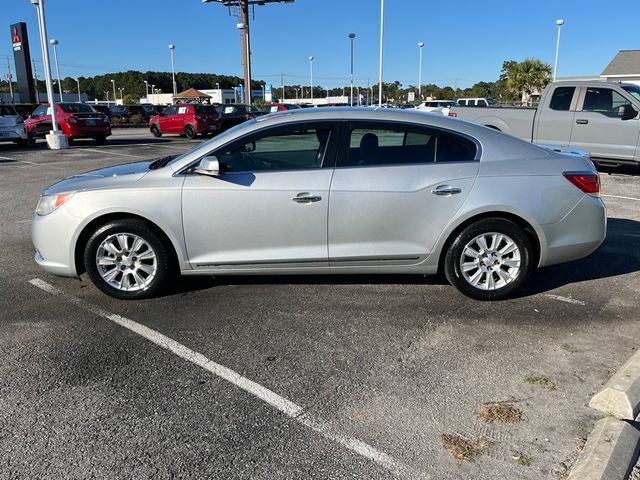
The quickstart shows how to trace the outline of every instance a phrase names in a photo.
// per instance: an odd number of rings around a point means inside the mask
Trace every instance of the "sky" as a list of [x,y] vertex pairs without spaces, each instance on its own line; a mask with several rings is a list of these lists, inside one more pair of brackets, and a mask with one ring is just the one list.
[[[503,61],[534,57],[553,64],[556,44],[556,18],[566,19],[561,34],[558,76],[595,75],[600,73],[618,50],[640,48],[640,41],[634,28],[624,28],[624,18],[632,18],[635,12],[624,15],[629,3],[615,6],[615,15],[605,14],[606,4],[592,0],[542,0],[524,2],[515,0],[385,0],[384,82],[399,80],[404,86],[417,84],[419,72],[419,41],[423,41],[423,83],[468,87],[479,81],[493,81],[498,77]],[[61,76],[88,76],[126,70],[171,71],[168,44],[174,43],[176,71],[213,73],[242,76],[239,35],[234,17],[221,4],[204,4],[198,0],[45,0],[49,38],[58,38]],[[314,56],[314,84],[333,87],[349,84],[349,32],[356,33],[354,48],[354,75],[356,84],[378,83],[380,0],[295,0],[295,3],[256,6],[251,28],[253,78],[278,86],[283,72],[285,84],[308,84],[310,73],[308,56]],[[4,40],[0,44],[0,71],[4,75],[8,55],[14,72],[9,25],[19,21],[27,21],[31,48],[38,74],[42,78],[42,66],[35,8],[26,0],[0,0],[0,29],[5,29]]]

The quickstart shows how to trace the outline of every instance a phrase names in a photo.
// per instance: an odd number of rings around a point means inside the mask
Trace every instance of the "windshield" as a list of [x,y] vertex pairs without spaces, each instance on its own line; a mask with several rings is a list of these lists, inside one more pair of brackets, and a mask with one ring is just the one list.
[[622,88],[632,96],[636,100],[640,101],[640,86],[629,84],[625,85],[622,85]]
[[87,113],[95,112],[91,106],[84,104],[80,104],[76,103],[72,104],[67,104],[63,103],[59,104],[63,111],[67,113],[72,113],[89,112]]
[[256,119],[250,119],[229,129],[218,135],[214,137],[208,141],[193,149],[177,157],[166,165],[172,165],[179,161],[187,155],[189,155],[195,152],[200,152],[203,154],[210,150],[210,144],[214,142],[218,142],[220,140],[224,140],[228,137],[231,136],[241,129],[245,128],[254,123],[256,123]]

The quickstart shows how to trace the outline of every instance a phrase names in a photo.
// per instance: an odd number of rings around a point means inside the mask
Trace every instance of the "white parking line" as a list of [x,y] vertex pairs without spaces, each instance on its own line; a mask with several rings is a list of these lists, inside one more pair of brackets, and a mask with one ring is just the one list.
[[[218,363],[166,336],[141,324],[127,318],[107,311],[84,300],[68,295],[41,279],[35,278],[28,282],[34,286],[48,293],[62,297],[84,310],[115,323],[141,336],[164,349],[208,371],[256,397],[275,408],[300,424],[339,444],[353,452],[374,462],[385,469],[397,475],[417,477],[409,468],[394,458],[366,443],[356,438],[335,432],[330,425],[304,412],[302,407],[259,384]],[[422,474],[420,478],[427,479],[431,476]]]
[[545,294],[545,297],[567,303],[579,305],[584,306],[586,305],[586,302],[568,297],[552,294]]
[[640,198],[636,198],[623,196],[613,195],[605,194],[601,194],[602,197],[607,197],[623,199],[636,201],[640,201]]
[[[104,149],[97,149],[99,153],[104,153],[112,155],[128,157],[137,158],[143,158],[143,156],[138,155],[134,155],[116,152],[109,151]],[[94,153],[95,153],[96,149],[78,148],[76,148],[73,150],[88,151]]]

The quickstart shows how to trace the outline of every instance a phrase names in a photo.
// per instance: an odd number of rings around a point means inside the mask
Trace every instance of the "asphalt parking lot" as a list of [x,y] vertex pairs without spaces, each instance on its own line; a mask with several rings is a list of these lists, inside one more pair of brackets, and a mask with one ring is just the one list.
[[[156,139],[143,130],[116,131],[104,147],[78,141],[69,151],[48,151],[42,141],[26,149],[0,143],[0,293],[0,478],[309,478],[556,479],[565,477],[599,414],[587,406],[589,400],[638,347],[638,308],[640,289],[640,171],[610,170],[602,175],[603,197],[608,209],[608,237],[600,250],[584,260],[539,270],[516,299],[496,303],[480,303],[461,296],[441,278],[353,276],[343,277],[246,277],[183,279],[169,295],[139,302],[121,302],[103,295],[87,281],[52,277],[35,266],[30,238],[30,219],[41,190],[58,179],[87,170],[186,151],[198,143],[175,136]],[[521,413],[516,423],[488,422],[478,413],[486,402],[504,402]],[[457,460],[442,443],[461,437],[478,450]]]

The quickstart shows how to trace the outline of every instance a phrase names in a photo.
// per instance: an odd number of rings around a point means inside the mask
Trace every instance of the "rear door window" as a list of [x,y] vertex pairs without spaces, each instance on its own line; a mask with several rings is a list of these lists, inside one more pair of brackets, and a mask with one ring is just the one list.
[[573,96],[575,91],[575,87],[558,87],[554,90],[549,106],[550,109],[561,111],[566,111],[570,110],[571,105]]

